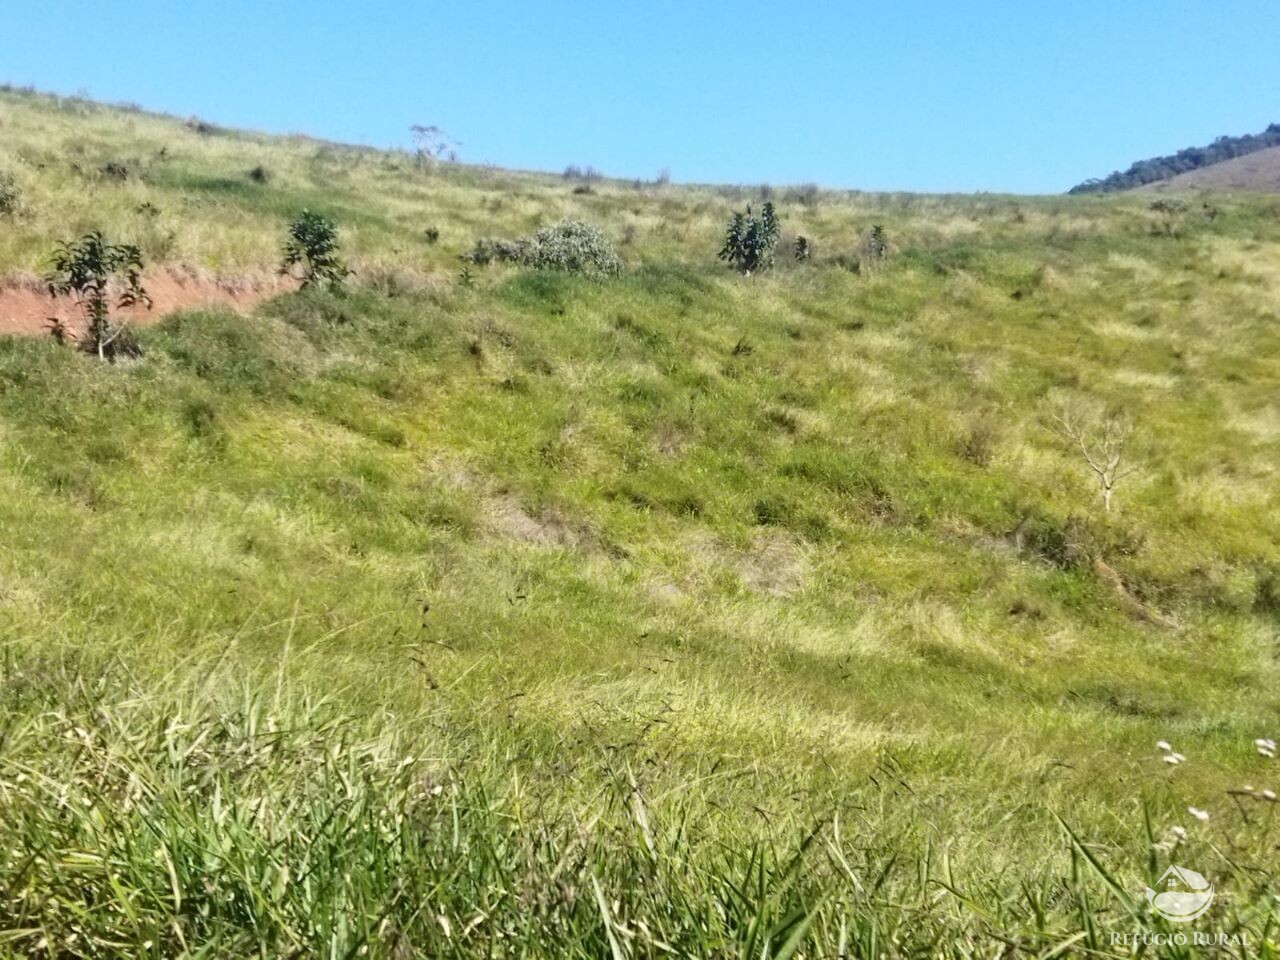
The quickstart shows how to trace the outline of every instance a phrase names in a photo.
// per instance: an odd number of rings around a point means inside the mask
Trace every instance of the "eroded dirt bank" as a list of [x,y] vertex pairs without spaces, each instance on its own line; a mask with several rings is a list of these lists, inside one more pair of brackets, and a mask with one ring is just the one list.
[[[297,282],[291,278],[267,272],[230,276],[219,276],[193,268],[170,266],[148,270],[143,283],[153,302],[150,309],[138,307],[118,311],[136,324],[152,323],[177,310],[211,306],[222,306],[240,310],[249,309],[266,298],[297,289]],[[75,334],[84,326],[82,312],[72,297],[50,297],[44,283],[33,277],[0,280],[0,335],[47,335],[52,321],[59,320]]]

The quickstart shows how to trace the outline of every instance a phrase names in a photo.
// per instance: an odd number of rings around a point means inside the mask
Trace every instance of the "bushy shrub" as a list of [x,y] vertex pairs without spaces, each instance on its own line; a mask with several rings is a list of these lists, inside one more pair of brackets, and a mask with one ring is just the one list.
[[112,160],[104,164],[99,168],[99,172],[103,179],[119,183],[125,182],[130,178],[131,172],[128,164],[124,162]]
[[14,178],[10,173],[0,172],[0,215],[13,215],[18,211],[21,193]]
[[863,259],[871,261],[881,261],[887,256],[889,247],[886,233],[882,225],[874,225],[863,240],[862,247]]
[[1153,233],[1169,237],[1177,237],[1180,233],[1180,229],[1184,215],[1187,213],[1188,207],[1184,201],[1174,198],[1160,198],[1150,204],[1149,209],[1158,216],[1157,226],[1153,229]]
[[794,241],[792,247],[793,256],[796,261],[806,261],[810,259],[812,254],[811,245],[807,237],[803,236],[797,236]]
[[581,221],[563,220],[558,223],[538,230],[526,248],[526,266],[585,275],[612,276],[620,273],[622,264],[609,240],[595,227]]
[[349,271],[338,255],[339,243],[335,224],[323,215],[306,210],[289,226],[289,237],[283,249],[284,257],[280,270],[280,274],[291,274],[292,268],[300,264],[304,266],[301,287],[325,286],[332,290],[340,289]]
[[524,263],[528,239],[509,240],[488,238],[482,238],[476,241],[471,251],[461,256],[464,262],[478,266],[486,266],[492,263]]
[[735,213],[727,226],[724,244],[718,256],[733,268],[746,275],[768,268],[772,265],[779,232],[779,223],[772,202],[765,202],[760,215],[753,215],[749,204],[745,213]]
[[480,266],[495,262],[513,263],[534,268],[594,277],[616,276],[621,272],[622,263],[610,241],[594,226],[580,221],[563,220],[558,223],[538,230],[532,237],[517,238],[513,240],[489,239],[478,240],[472,250],[463,257],[464,261]]

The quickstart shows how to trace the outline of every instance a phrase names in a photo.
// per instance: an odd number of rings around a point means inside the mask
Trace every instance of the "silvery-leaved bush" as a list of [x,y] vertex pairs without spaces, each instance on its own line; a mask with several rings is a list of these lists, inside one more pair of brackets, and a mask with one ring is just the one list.
[[477,241],[472,251],[462,256],[464,261],[481,267],[494,262],[516,264],[537,269],[564,272],[600,279],[620,275],[623,265],[610,240],[595,226],[581,221],[567,219],[540,229],[533,236],[520,237],[513,240],[483,239]]

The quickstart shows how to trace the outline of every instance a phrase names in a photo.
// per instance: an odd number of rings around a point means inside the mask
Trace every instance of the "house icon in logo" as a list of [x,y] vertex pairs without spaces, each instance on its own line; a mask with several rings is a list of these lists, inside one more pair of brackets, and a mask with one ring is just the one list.
[[1214,887],[1201,874],[1172,864],[1157,882],[1157,889],[1146,888],[1146,898],[1159,915],[1173,922],[1188,922],[1202,915],[1209,907],[1214,897]]

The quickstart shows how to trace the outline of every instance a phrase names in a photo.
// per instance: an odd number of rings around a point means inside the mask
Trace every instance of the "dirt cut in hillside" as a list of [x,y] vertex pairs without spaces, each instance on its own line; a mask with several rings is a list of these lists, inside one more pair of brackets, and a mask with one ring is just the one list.
[[[144,278],[144,286],[153,301],[150,308],[139,306],[122,309],[117,314],[136,324],[155,323],[168,314],[178,310],[214,306],[245,310],[270,297],[295,290],[298,284],[294,279],[265,272],[231,277],[214,275],[192,268],[170,266],[150,270]],[[30,276],[0,283],[0,335],[36,335],[48,333],[55,320],[61,322],[70,333],[77,334],[85,327],[83,311],[72,297],[51,297],[43,282]]]

